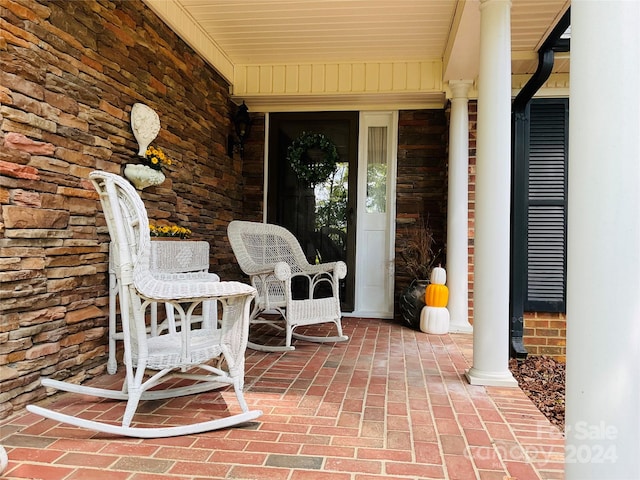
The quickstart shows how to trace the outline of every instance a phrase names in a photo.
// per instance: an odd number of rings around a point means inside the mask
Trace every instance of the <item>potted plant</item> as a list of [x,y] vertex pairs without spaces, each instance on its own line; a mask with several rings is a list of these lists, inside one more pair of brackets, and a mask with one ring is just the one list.
[[153,224],[149,224],[150,232],[150,236],[154,239],[175,239],[184,240],[189,238],[192,232],[189,228],[176,225],[172,224],[167,225]]
[[425,304],[425,292],[429,282],[430,275],[440,251],[434,252],[434,239],[432,231],[427,222],[420,217],[414,226],[406,228],[405,242],[400,251],[400,258],[408,275],[411,280],[409,286],[402,291],[399,298],[399,307],[402,319],[408,326],[419,331],[420,325],[420,313]]
[[149,186],[153,186],[158,185],[164,182],[166,177],[162,171],[162,167],[172,165],[172,160],[166,156],[164,152],[159,148],[150,146],[146,149],[144,157],[140,157],[141,164],[126,164],[124,172],[124,176],[134,185],[136,189],[141,190]]

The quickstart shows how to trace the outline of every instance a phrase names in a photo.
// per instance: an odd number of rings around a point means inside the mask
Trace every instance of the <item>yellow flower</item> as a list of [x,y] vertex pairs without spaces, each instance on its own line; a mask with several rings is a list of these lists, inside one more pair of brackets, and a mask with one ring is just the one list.
[[168,225],[158,226],[151,224],[149,226],[150,231],[150,235],[154,237],[174,237],[178,238],[185,239],[189,238],[192,232],[189,228],[177,226],[178,225]]
[[149,146],[145,153],[145,158],[144,163],[148,166],[157,170],[161,170],[162,167],[166,165],[172,165],[172,160],[166,157],[165,153],[161,149]]

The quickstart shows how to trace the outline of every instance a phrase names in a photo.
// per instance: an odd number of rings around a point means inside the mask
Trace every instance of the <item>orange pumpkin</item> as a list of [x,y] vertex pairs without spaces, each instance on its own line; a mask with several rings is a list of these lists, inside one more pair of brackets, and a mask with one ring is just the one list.
[[448,302],[449,291],[447,286],[440,284],[434,284],[432,283],[427,286],[425,294],[425,301],[426,305],[433,307],[446,307]]

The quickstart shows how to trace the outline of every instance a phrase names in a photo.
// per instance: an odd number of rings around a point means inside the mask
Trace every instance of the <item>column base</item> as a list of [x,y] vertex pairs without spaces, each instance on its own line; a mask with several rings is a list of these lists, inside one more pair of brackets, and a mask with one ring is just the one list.
[[518,387],[518,383],[509,370],[502,372],[483,372],[473,367],[465,372],[465,376],[471,385],[493,386],[514,387]]
[[449,333],[472,333],[473,331],[473,326],[468,323],[459,324],[455,324],[451,323],[449,327]]

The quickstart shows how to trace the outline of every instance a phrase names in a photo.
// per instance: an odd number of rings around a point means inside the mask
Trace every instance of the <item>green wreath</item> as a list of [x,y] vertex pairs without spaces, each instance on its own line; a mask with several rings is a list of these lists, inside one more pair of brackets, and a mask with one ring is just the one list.
[[[337,164],[339,160],[339,155],[335,144],[323,134],[303,132],[299,137],[292,142],[287,151],[287,159],[299,179],[307,184],[312,186],[325,181],[335,172]],[[308,150],[319,150],[322,154],[322,159],[319,161],[308,154]]]

